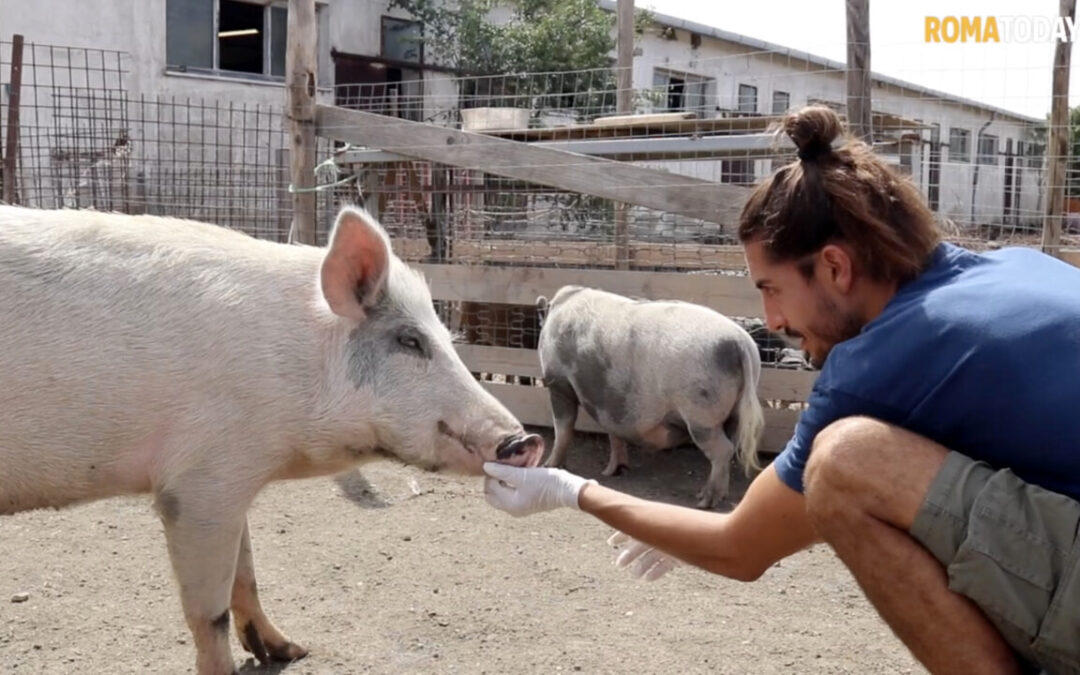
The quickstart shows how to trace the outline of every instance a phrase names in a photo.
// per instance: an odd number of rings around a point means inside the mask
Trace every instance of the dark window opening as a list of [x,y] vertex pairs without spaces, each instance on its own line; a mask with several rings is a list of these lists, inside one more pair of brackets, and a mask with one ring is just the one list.
[[224,70],[254,73],[262,73],[264,58],[264,6],[230,0],[220,0],[220,7],[218,37],[219,51],[219,67]]
[[685,80],[679,78],[671,77],[668,84],[667,107],[670,110],[682,110],[684,103]]

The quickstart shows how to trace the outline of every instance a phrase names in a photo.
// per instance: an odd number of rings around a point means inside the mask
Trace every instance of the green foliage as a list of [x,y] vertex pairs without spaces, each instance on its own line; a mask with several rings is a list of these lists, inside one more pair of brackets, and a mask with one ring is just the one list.
[[391,0],[390,7],[405,9],[424,24],[424,41],[436,61],[472,75],[573,70],[600,68],[609,65],[614,43],[611,34],[614,18],[599,8],[593,0],[408,0]]
[[433,62],[456,69],[464,75],[491,76],[466,80],[462,92],[465,105],[508,105],[522,107],[603,107],[614,103],[614,78],[611,72],[583,72],[610,68],[612,63],[614,15],[602,11],[593,0],[392,0],[389,6],[406,10],[423,23],[426,52]]

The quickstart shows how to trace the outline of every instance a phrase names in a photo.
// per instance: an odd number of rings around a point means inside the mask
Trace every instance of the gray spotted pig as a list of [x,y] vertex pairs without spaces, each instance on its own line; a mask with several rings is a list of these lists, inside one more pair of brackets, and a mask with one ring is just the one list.
[[545,466],[563,466],[572,440],[580,404],[610,437],[610,459],[602,474],[611,476],[628,464],[627,444],[657,450],[693,442],[711,462],[711,471],[698,496],[697,507],[710,508],[725,499],[729,489],[729,464],[736,453],[747,470],[756,466],[756,455],[763,428],[763,415],[757,392],[761,369],[758,348],[748,333],[730,319],[706,307],[685,302],[636,300],[602,290],[564,285],[550,300],[542,296],[537,299],[538,312],[544,317],[538,347],[543,376],[549,392],[556,438]]

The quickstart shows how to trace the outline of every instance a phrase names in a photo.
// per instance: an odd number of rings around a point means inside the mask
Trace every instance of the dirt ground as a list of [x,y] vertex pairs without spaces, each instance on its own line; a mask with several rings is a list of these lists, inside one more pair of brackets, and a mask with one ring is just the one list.
[[[582,514],[563,510],[516,520],[486,505],[480,480],[432,474],[381,461],[337,477],[269,485],[249,513],[261,599],[269,615],[290,637],[311,650],[306,659],[287,665],[260,669],[232,636],[235,657],[242,673],[655,673],[925,673],[873,611],[846,570],[828,549],[817,547],[777,564],[760,581],[747,585],[683,566],[654,583],[639,582],[613,566],[608,527]],[[56,512],[36,512],[0,518],[0,673],[192,673],[194,654],[166,554],[161,527],[146,498],[105,501]],[[606,441],[586,436],[569,455],[569,469],[639,496],[689,505],[709,466],[693,447],[657,454],[631,453],[631,471],[609,480],[598,475],[607,459]]]

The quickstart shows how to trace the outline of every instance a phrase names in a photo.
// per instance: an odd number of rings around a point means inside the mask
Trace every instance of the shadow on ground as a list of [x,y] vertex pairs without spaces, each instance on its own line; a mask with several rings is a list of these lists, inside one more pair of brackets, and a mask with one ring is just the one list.
[[[606,435],[577,432],[566,458],[566,469],[581,476],[595,479],[602,485],[645,499],[693,507],[698,492],[704,484],[710,470],[710,463],[697,447],[689,445],[661,451],[648,451],[631,448],[629,452],[629,468],[610,478],[601,474],[609,459],[609,443]],[[714,508],[718,511],[729,511],[744,495],[750,480],[738,465],[731,463],[731,484],[726,503]],[[527,430],[542,435],[549,452],[554,442],[553,431],[550,427],[532,427]],[[761,461],[766,462],[772,458],[764,457]]]
[[333,480],[340,488],[344,496],[359,507],[372,509],[388,507],[389,503],[383,499],[358,469],[351,469],[335,476]]

